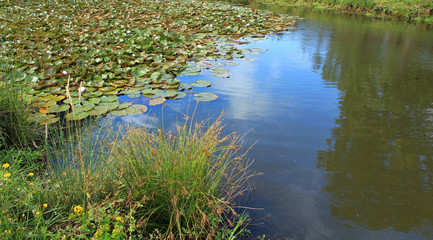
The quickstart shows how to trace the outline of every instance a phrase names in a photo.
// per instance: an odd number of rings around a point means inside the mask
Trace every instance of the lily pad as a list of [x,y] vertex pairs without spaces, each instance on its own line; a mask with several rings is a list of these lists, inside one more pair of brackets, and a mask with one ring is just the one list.
[[209,70],[211,71],[213,76],[222,78],[226,78],[230,77],[231,73],[229,73],[228,69],[224,68],[216,67]]
[[189,90],[192,89],[192,85],[187,83],[181,83],[179,89],[181,91],[185,90]]
[[103,96],[100,98],[101,102],[111,102],[118,101],[118,97],[113,95],[109,95],[111,96]]
[[159,97],[160,98],[156,98],[150,99],[149,104],[150,106],[154,106],[162,104],[167,100],[165,98]]
[[145,113],[147,110],[148,109],[147,106],[139,104],[136,104],[129,106],[135,110],[134,114],[138,114]]
[[125,116],[130,114],[134,114],[135,113],[135,109],[133,108],[126,108],[124,109],[119,110],[115,110],[109,113],[116,116]]
[[59,121],[60,119],[60,118],[54,115],[50,114],[45,116],[47,117],[46,118],[39,121],[40,124],[44,125],[48,125],[53,124]]
[[176,99],[181,99],[185,97],[186,97],[187,94],[184,92],[178,92],[177,97],[176,95]]
[[131,102],[122,102],[121,104],[120,102],[118,109],[121,110],[127,108],[131,105]]
[[101,101],[101,99],[99,98],[91,98],[88,100],[91,104],[92,103],[96,105],[100,103]]
[[194,76],[200,74],[201,70],[200,68],[196,67],[188,67],[190,68],[186,68],[182,73],[183,75],[188,76]]
[[60,105],[55,105],[51,106],[48,108],[48,112],[52,113],[56,113],[68,111],[70,109],[70,105],[66,104],[61,104],[63,105],[58,106]]
[[108,108],[110,107],[104,106],[95,106],[95,108],[88,112],[89,114],[89,116],[97,116],[102,115],[108,113],[110,109]]
[[243,61],[252,62],[258,59],[254,58],[242,58]]
[[219,96],[213,93],[205,92],[200,93],[194,94],[194,99],[197,101],[213,101],[217,99],[218,97]]
[[204,80],[196,80],[195,82],[191,83],[192,86],[197,87],[209,87],[211,86],[211,82]]
[[108,110],[108,111],[112,111],[113,110],[118,109],[119,105],[119,102],[117,101],[113,102],[100,102],[102,103],[98,106],[103,106],[109,109]]
[[235,66],[239,65],[239,63],[235,61],[228,61],[224,62],[225,65],[230,66]]
[[72,121],[77,120],[81,120],[88,117],[89,115],[89,113],[87,112],[79,112],[77,113],[73,112],[69,112],[71,113],[67,113],[65,117],[66,117],[67,120]]

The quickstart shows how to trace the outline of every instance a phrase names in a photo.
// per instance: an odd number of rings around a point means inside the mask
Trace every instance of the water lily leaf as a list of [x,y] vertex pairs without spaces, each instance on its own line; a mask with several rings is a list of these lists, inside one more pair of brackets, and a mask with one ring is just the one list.
[[230,66],[235,66],[239,65],[239,63],[235,61],[228,61],[224,62],[225,65]]
[[131,98],[137,98],[141,96],[140,93],[141,92],[138,92],[134,93],[128,94],[128,97]]
[[181,91],[185,90],[189,90],[192,89],[192,85],[187,83],[181,83],[179,89]]
[[100,103],[101,101],[101,99],[99,98],[91,98],[88,100],[91,104],[92,103],[96,105]]
[[213,93],[205,92],[200,93],[194,94],[194,99],[197,101],[213,101],[217,99],[218,97],[219,96]]
[[109,95],[118,95],[118,94],[120,90],[121,89],[115,89],[115,90],[104,92],[104,94]]
[[[72,97],[74,98],[71,98],[73,103],[76,104],[85,100],[84,98],[80,98],[80,100],[77,96],[77,98]],[[63,103],[68,104],[70,104],[70,100],[71,99],[67,98],[63,101]]]
[[135,109],[133,108],[126,108],[124,109],[111,111],[110,114],[117,116],[125,116],[130,114],[134,114],[135,113]]
[[165,93],[165,97],[169,99],[171,98],[175,98],[178,94],[179,93],[175,90],[166,90]]
[[252,62],[258,59],[254,58],[242,58],[243,61]]
[[222,78],[226,78],[230,77],[231,73],[229,73],[228,69],[217,67],[215,67],[210,70],[213,76]]
[[264,48],[253,48],[254,51],[263,52],[268,51],[268,49]]
[[83,112],[87,112],[91,110],[95,107],[95,105],[87,101],[86,102],[82,102],[81,104],[74,105],[74,112],[76,113]]
[[56,113],[68,111],[70,109],[70,105],[66,104],[61,104],[63,105],[58,106],[60,105],[55,105],[51,106],[48,108],[48,112],[52,113]]
[[145,89],[141,91],[141,94],[144,96],[149,97],[161,94],[163,93],[163,91],[159,89]]
[[90,111],[89,112],[89,116],[97,116],[102,115],[108,113],[110,109],[108,108],[110,107],[104,106],[96,106],[95,108]]
[[122,102],[121,104],[120,102],[118,109],[122,110],[123,109],[128,108],[131,104],[131,102]]
[[114,87],[103,87],[98,89],[103,92],[108,92],[116,90],[116,88]]
[[47,117],[39,121],[40,124],[44,125],[48,125],[53,124],[59,121],[60,119],[60,118],[54,115],[50,114],[45,116]]
[[88,117],[89,115],[89,113],[87,112],[71,112],[67,113],[65,117],[66,117],[67,120],[72,121],[77,120],[81,120]]
[[186,97],[187,94],[184,92],[178,92],[177,97],[176,95],[176,99],[181,99],[185,97]]
[[119,102],[117,101],[113,102],[101,102],[99,106],[103,106],[108,108],[108,111],[112,111],[113,110],[118,109],[119,105]]
[[139,77],[145,76],[149,71],[149,69],[145,67],[139,67],[141,68],[137,68],[135,72],[135,75]]
[[135,111],[134,114],[138,114],[145,113],[147,110],[148,109],[147,106],[139,104],[133,104],[135,105],[131,105],[131,109],[132,107]]
[[204,80],[197,80],[192,83],[191,84],[192,86],[197,87],[209,87],[211,86],[211,82]]
[[200,74],[201,70],[200,68],[196,67],[189,67],[185,69],[182,73],[183,75],[188,76],[194,76]]
[[118,96],[111,95],[109,96],[103,96],[100,98],[101,102],[111,102],[118,101],[119,97],[118,99]]
[[53,106],[57,104],[55,101],[44,101],[42,102],[38,102],[36,106],[40,108],[49,108],[47,107]]
[[54,102],[60,101],[66,98],[64,97],[66,96],[60,95],[55,96],[53,95],[46,95],[48,96],[40,97],[39,100],[42,101],[48,101],[46,102],[52,101],[56,101]]
[[150,99],[149,104],[150,106],[154,106],[162,104],[167,100],[165,98],[159,97],[160,98],[156,98]]

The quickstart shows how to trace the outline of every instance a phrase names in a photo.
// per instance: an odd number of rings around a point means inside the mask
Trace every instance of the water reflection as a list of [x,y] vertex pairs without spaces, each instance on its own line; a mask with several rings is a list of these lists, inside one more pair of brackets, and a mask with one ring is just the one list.
[[367,19],[366,22],[334,21],[324,60],[313,56],[316,68],[321,67],[324,81],[335,83],[341,93],[340,102],[340,117],[336,120],[337,126],[332,131],[332,138],[328,140],[328,150],[318,152],[318,166],[328,171],[326,185],[324,189],[332,199],[331,214],[345,224],[349,221],[372,230],[392,230],[402,232],[420,232],[428,237],[432,237],[431,230],[423,229],[424,225],[430,229],[433,224],[433,191],[433,135],[432,113],[433,101],[433,32],[418,31],[412,26],[400,23],[384,22],[372,23]]

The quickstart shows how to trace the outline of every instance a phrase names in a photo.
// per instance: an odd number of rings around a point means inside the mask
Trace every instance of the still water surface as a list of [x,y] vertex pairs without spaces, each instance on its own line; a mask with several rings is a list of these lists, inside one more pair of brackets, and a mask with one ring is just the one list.
[[[218,115],[224,109],[227,132],[237,131],[241,134],[251,131],[245,140],[256,142],[248,157],[254,160],[252,169],[264,175],[255,179],[255,191],[243,205],[264,210],[250,212],[256,223],[251,229],[254,236],[264,235],[272,239],[433,239],[433,29],[422,25],[413,25],[401,22],[377,20],[370,18],[271,6],[252,4],[254,8],[266,8],[279,13],[286,13],[307,18],[299,22],[296,32],[269,37],[242,47],[269,49],[261,54],[248,56],[256,58],[254,62],[240,61],[240,66],[228,67],[233,75],[227,79],[213,77],[209,72],[193,77],[180,77],[182,82],[190,82],[201,79],[213,82],[212,88],[201,90],[214,92],[220,96],[217,101],[200,103],[197,107],[195,118],[202,119]],[[195,105],[195,100],[186,98],[182,100],[170,100],[163,111],[165,128],[170,128],[183,116],[179,113],[193,112]],[[131,123],[150,123],[146,116],[117,117],[116,121]],[[161,106],[150,109],[159,119]],[[142,102],[146,99],[128,99],[124,100]]]

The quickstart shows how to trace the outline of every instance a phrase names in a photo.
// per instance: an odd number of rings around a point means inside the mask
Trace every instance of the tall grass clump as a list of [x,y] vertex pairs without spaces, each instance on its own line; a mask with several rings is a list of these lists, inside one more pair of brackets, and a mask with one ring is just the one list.
[[53,145],[54,150],[47,150],[51,162],[48,172],[51,190],[44,193],[43,201],[55,206],[60,200],[62,211],[68,216],[49,230],[59,236],[79,238],[121,239],[125,238],[150,239],[233,239],[244,232],[247,218],[234,201],[250,189],[249,182],[252,175],[248,170],[245,154],[241,147],[241,138],[235,134],[222,135],[221,117],[214,122],[193,123],[189,121],[179,126],[172,132],[162,129],[152,130],[144,128],[127,128],[119,130],[106,130],[90,129],[77,133],[71,137],[59,134],[55,137],[61,139],[61,144]]
[[16,82],[16,80],[21,73],[11,72],[2,76],[0,84],[0,149],[4,149],[9,147],[13,147],[21,149],[28,148],[37,148],[43,138],[43,130],[41,125],[40,125],[32,119],[32,107],[25,99],[25,95],[22,90],[21,83]]

